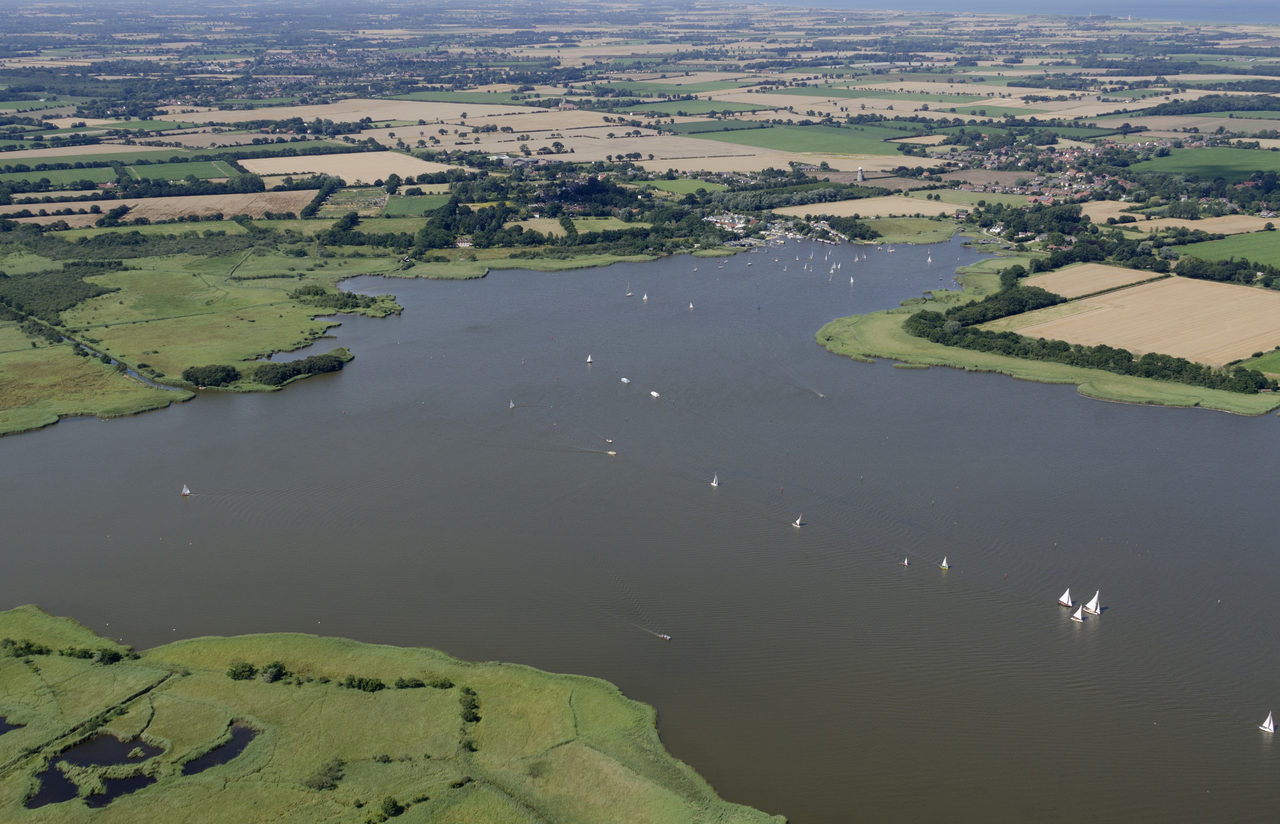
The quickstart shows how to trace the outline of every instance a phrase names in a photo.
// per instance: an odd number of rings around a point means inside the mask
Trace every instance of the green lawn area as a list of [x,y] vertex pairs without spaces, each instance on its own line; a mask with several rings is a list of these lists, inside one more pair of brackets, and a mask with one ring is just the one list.
[[1200,258],[1206,260],[1245,259],[1259,263],[1280,267],[1280,232],[1272,231],[1263,231],[1246,234],[1240,234],[1222,239],[1174,247],[1179,254]]
[[1247,368],[1256,369],[1272,376],[1280,375],[1280,350],[1274,350],[1256,358],[1252,358],[1244,360],[1241,365]]
[[926,218],[882,218],[865,221],[881,235],[876,239],[874,243],[911,244],[923,244],[943,242],[951,238],[957,230],[957,226],[952,220],[934,220]]
[[[192,233],[201,234],[208,232],[223,233],[229,235],[243,234],[245,230],[239,224],[229,220],[192,223],[187,222],[177,223],[155,223],[137,226],[73,228],[57,232],[56,236],[61,239],[72,240],[84,237],[121,234],[136,232],[149,236],[175,235],[179,236]],[[261,224],[268,221],[256,221]]]
[[450,198],[447,194],[436,194],[432,195],[408,196],[394,195],[388,198],[388,201],[381,214],[391,217],[421,217],[427,212],[438,208],[446,204]]
[[[54,163],[73,163],[77,162],[90,163],[103,162],[107,163],[116,162],[127,164],[143,159],[155,162],[167,162],[174,157],[179,161],[185,161],[194,153],[190,150],[177,148],[151,149],[140,149],[136,151],[113,153],[95,153],[96,145],[82,146],[83,154],[50,154],[47,158],[27,157],[20,159],[9,159],[0,154],[0,167],[9,163],[21,163],[31,166],[41,162]],[[214,152],[202,151],[201,155]]]
[[181,180],[190,175],[200,179],[225,178],[240,174],[225,161],[189,161],[174,163],[138,165],[128,167],[131,174],[138,179],[171,180]]
[[1131,169],[1141,172],[1162,172],[1178,174],[1193,174],[1208,181],[1220,176],[1230,183],[1243,181],[1256,171],[1280,171],[1280,152],[1222,147],[1204,147],[1172,150],[1169,155],[1134,164]]
[[685,114],[691,115],[704,114],[710,112],[741,112],[756,111],[771,108],[766,106],[724,101],[700,99],[695,100],[669,101],[640,104],[634,107],[634,111],[641,111],[672,115]]
[[932,195],[941,202],[969,206],[976,206],[979,201],[1008,205],[1025,206],[1029,205],[1026,195],[999,193],[981,193],[952,190],[934,190],[926,192],[920,191],[907,193],[907,196],[925,200],[927,195]]
[[768,128],[720,132],[695,133],[691,135],[698,138],[761,148],[799,152],[815,152],[839,154],[864,154],[895,155],[899,154],[895,146],[884,141],[904,137],[903,131],[875,125],[841,127],[825,126],[773,126]]
[[677,178],[672,180],[661,179],[643,182],[643,186],[650,187],[675,194],[687,194],[702,189],[709,191],[721,191],[729,188],[725,184],[694,179]]

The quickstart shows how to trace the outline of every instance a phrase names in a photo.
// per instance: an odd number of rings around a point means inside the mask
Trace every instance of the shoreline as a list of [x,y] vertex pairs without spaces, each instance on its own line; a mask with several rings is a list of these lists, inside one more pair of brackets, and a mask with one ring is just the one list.
[[947,346],[909,335],[902,328],[904,320],[925,305],[942,309],[980,298],[994,290],[996,284],[992,260],[1006,266],[1010,258],[999,257],[959,270],[960,290],[934,291],[934,300],[911,298],[895,309],[834,319],[815,332],[815,341],[831,353],[869,364],[886,359],[911,368],[947,367],[968,371],[1000,374],[1019,380],[1048,384],[1074,384],[1081,395],[1096,400],[1130,404],[1175,407],[1196,407],[1248,416],[1260,416],[1280,409],[1280,393],[1241,394],[1152,379],[1115,374],[1101,370],[1019,358]]
[[[62,821],[91,821],[103,813],[73,800],[102,792],[105,782],[144,775],[155,783],[108,801],[114,812],[136,820],[161,820],[167,811],[198,797],[220,821],[313,817],[364,820],[362,809],[389,797],[427,819],[494,820],[496,810],[524,809],[537,812],[539,820],[678,820],[724,824],[783,824],[783,818],[722,799],[699,773],[665,749],[658,732],[656,708],[626,697],[614,683],[590,676],[555,673],[516,663],[465,661],[426,647],[402,647],[300,633],[191,637],[136,653],[70,618],[53,616],[33,604],[0,611],[0,637],[40,645],[0,659],[0,671],[9,687],[0,703],[0,716],[13,726],[0,739],[0,807],[15,817],[33,814],[24,804],[36,793],[38,776],[70,748],[103,733],[161,748],[161,753],[141,761],[66,769],[76,795],[44,804]],[[185,775],[182,766],[217,747],[234,723],[251,726],[260,740],[205,773]],[[309,777],[335,758],[341,765],[321,787]],[[238,661],[253,665],[249,675],[230,676]]]

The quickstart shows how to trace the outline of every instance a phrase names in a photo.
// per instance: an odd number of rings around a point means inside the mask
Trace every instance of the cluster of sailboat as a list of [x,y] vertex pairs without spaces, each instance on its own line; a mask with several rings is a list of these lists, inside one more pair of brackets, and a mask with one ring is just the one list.
[[[1100,590],[1098,590],[1093,597],[1086,603],[1079,606],[1071,616],[1071,620],[1082,623],[1085,621],[1084,614],[1096,615],[1100,615],[1102,611],[1100,603]],[[1070,589],[1068,588],[1058,600],[1058,604],[1069,609],[1074,606],[1076,606],[1071,597]]]

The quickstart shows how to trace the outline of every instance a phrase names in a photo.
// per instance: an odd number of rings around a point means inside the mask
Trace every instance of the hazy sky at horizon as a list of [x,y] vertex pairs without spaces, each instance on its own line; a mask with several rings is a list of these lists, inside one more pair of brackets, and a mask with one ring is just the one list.
[[1280,3],[1273,0],[1229,0],[1211,5],[1201,0],[1121,0],[1109,2],[1098,2],[1094,0],[1043,0],[1031,4],[1023,0],[886,0],[879,2],[864,0],[770,0],[777,3],[794,6],[859,9],[895,9],[907,11],[972,12],[1026,14],[1083,15],[1091,13],[1188,22],[1280,23]]

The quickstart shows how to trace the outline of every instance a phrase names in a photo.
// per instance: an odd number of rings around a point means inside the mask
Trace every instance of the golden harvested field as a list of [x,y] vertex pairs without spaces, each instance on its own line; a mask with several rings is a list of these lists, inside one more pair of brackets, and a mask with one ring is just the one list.
[[[669,168],[684,172],[750,172],[771,168],[787,170],[791,162],[802,162],[817,165],[825,161],[835,170],[853,172],[862,167],[867,172],[891,170],[902,163],[900,156],[874,155],[839,155],[794,153],[721,144],[713,148],[706,145],[714,141],[696,141],[702,148],[691,148],[686,155],[674,151],[661,157],[653,146],[660,146],[667,140],[695,140],[691,138],[664,136],[648,146],[646,152],[655,152],[655,159],[637,161],[638,165],[652,171],[664,171]],[[740,154],[733,149],[746,149]]]
[[1153,272],[1093,263],[1085,263],[1071,266],[1052,272],[1032,276],[1026,279],[1026,285],[1042,288],[1066,298],[1071,299],[1151,279],[1160,276]]
[[468,114],[468,120],[502,114],[528,111],[527,107],[498,104],[470,104],[399,100],[353,98],[329,104],[296,106],[268,107],[249,110],[223,111],[209,111],[182,115],[182,119],[189,122],[208,122],[231,123],[254,120],[280,120],[299,117],[306,121],[320,118],[343,122],[357,121],[366,116],[373,121],[401,120],[416,121],[422,118],[428,122],[460,120],[463,113]]
[[888,141],[894,143],[900,143],[922,145],[929,146],[940,145],[947,139],[947,135],[937,134],[939,135],[925,135],[913,137],[909,137]]
[[1120,228],[1132,229],[1144,232],[1151,232],[1170,227],[1184,227],[1190,229],[1199,229],[1209,233],[1236,234],[1258,231],[1264,227],[1268,219],[1247,215],[1228,215],[1191,220],[1172,218],[1155,218],[1148,220],[1143,215],[1126,212],[1135,204],[1116,201],[1089,201],[1081,204],[1083,213],[1096,223],[1104,224],[1108,218],[1129,214],[1137,219],[1135,223],[1120,224]]
[[450,170],[458,167],[423,160],[402,153],[386,151],[343,154],[259,158],[242,160],[241,164],[248,170],[257,174],[276,175],[329,174],[341,177],[348,183],[371,183],[375,180],[385,179],[394,172],[402,177]]
[[[193,214],[203,216],[220,213],[228,217],[240,214],[261,218],[267,212],[281,213],[298,212],[316,196],[316,190],[298,190],[294,191],[241,194],[186,196],[159,198],[136,198],[96,202],[92,204],[73,202],[40,204],[39,208],[52,211],[63,208],[79,209],[94,205],[99,205],[104,213],[120,205],[127,205],[131,207],[124,220],[145,217],[150,221],[164,220]],[[48,223],[64,220],[72,227],[93,226],[102,214],[71,214],[73,215],[21,218],[21,222]],[[16,204],[0,208],[0,215],[31,207],[31,205]]]
[[1034,338],[1057,339],[1084,345],[1107,345],[1126,349],[1138,355],[1151,352],[1181,357],[1216,367],[1280,345],[1280,293],[1259,288],[1174,277],[1067,304],[1077,310],[1075,314],[1053,317],[1058,306],[1004,319],[998,326]]
[[875,217],[912,216],[918,213],[927,216],[952,214],[957,207],[953,204],[929,201],[904,196],[891,195],[887,196],[809,204],[773,210],[776,214],[797,217],[808,215],[814,215],[847,217],[857,215],[864,218]]

